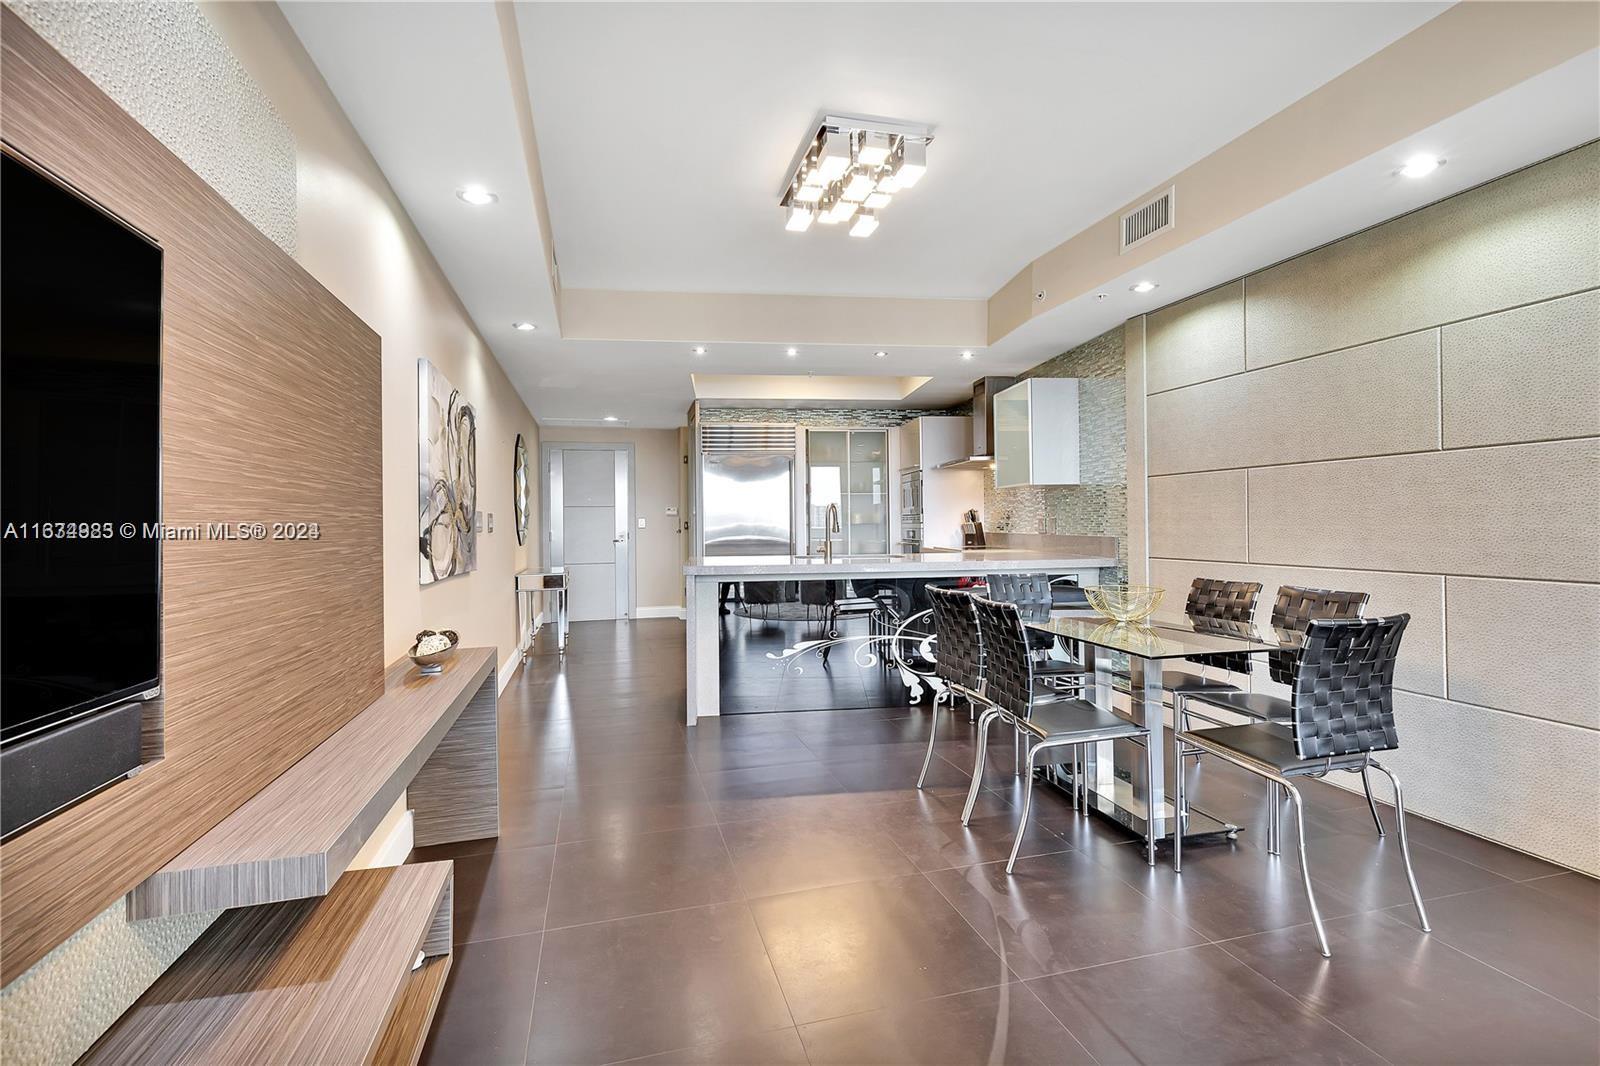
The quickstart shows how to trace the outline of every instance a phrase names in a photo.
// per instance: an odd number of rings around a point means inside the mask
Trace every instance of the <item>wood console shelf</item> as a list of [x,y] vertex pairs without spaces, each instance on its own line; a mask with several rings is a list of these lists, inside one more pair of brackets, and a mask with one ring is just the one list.
[[388,667],[383,695],[126,896],[129,920],[252,906],[327,894],[403,791],[413,811],[416,846],[498,836],[497,655],[493,648],[461,649],[438,676],[425,676],[406,658]]
[[[208,1064],[253,1063],[414,1063],[419,1055],[450,964],[453,863],[440,862],[348,872],[326,897],[235,910],[218,919],[79,1061],[89,1064],[143,1062]],[[426,960],[413,970],[419,950]]]

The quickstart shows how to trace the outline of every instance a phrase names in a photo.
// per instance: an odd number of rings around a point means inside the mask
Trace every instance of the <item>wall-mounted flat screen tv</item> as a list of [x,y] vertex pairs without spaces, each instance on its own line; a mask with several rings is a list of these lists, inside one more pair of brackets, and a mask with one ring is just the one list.
[[7,149],[0,184],[0,290],[0,608],[0,815],[6,835],[136,769],[139,759],[138,702],[156,696],[160,683],[160,431],[162,251],[153,241]]

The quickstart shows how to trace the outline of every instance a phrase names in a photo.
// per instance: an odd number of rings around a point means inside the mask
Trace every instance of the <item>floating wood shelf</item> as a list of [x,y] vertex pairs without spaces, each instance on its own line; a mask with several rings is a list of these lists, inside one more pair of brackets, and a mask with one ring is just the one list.
[[[440,862],[348,872],[326,897],[235,910],[221,917],[157,980],[80,1061],[87,1064],[143,1062],[208,1064],[253,1063],[414,1063],[419,1055],[450,964],[452,863]],[[422,967],[412,968],[419,951],[426,957]]]
[[385,694],[126,896],[130,920],[260,905],[327,894],[403,790],[414,812],[414,836],[417,846],[498,835],[497,656],[493,648],[461,649],[438,676],[425,676],[406,658],[386,670]]

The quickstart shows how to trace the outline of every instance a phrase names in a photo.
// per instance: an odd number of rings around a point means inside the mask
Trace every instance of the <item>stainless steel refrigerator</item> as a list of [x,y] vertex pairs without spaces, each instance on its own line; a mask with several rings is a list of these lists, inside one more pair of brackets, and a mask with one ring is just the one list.
[[794,455],[769,452],[704,454],[701,482],[703,554],[709,556],[732,555],[791,555],[794,550],[793,516],[794,500]]

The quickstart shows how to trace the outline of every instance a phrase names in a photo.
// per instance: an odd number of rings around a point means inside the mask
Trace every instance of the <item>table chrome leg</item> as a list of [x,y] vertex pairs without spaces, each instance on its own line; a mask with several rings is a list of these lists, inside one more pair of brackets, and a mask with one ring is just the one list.
[[1181,730],[1174,728],[1173,752],[1176,770],[1173,797],[1175,825],[1173,836],[1172,851],[1173,869],[1174,873],[1180,873],[1183,829],[1183,813],[1186,808],[1183,767],[1183,744]]
[[[1163,835],[1165,798],[1164,756],[1165,746],[1161,741],[1164,722],[1162,664],[1159,659],[1150,660],[1129,656],[1134,720],[1149,731],[1144,747],[1145,761],[1145,817],[1154,823],[1150,837],[1153,841]],[[1147,864],[1153,866],[1155,862],[1155,849],[1151,844],[1147,849]]]

